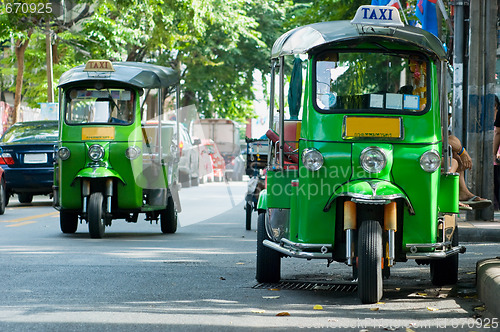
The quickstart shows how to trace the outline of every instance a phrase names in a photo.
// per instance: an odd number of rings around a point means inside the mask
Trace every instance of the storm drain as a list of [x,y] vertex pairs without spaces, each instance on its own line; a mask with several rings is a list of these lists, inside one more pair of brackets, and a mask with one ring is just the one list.
[[283,281],[278,283],[260,283],[252,287],[254,289],[269,289],[292,290],[301,290],[316,291],[339,292],[346,292],[348,293],[357,291],[357,284],[341,284],[337,283],[317,282],[288,281]]

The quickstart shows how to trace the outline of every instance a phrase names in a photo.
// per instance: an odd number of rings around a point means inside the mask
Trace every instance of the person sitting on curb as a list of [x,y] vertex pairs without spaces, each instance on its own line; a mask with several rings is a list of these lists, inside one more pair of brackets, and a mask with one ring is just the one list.
[[448,139],[451,146],[452,147],[453,157],[451,162],[450,171],[459,173],[459,208],[467,210],[471,208],[478,209],[482,209],[486,208],[492,204],[491,200],[485,199],[471,193],[466,185],[464,175],[465,170],[472,168],[472,160],[468,153],[462,145],[460,141],[456,136],[450,135]]

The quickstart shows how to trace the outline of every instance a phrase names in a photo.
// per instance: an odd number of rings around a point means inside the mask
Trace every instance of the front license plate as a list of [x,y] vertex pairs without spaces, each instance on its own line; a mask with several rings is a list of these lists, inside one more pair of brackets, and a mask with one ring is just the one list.
[[25,154],[24,157],[24,163],[27,164],[40,164],[47,163],[47,154],[45,153],[34,153],[32,154]]
[[398,139],[402,138],[402,125],[401,118],[397,117],[373,117],[351,116],[344,117],[344,138],[398,138]]

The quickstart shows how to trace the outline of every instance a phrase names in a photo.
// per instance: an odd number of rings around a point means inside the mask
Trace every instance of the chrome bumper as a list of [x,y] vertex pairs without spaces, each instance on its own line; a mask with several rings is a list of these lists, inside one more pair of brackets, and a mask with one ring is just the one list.
[[[410,253],[405,254],[407,259],[441,259],[446,258],[453,255],[461,253],[465,253],[466,249],[464,246],[459,245],[455,247],[450,248],[451,244],[450,240],[445,242],[432,243],[416,244],[407,244],[406,247],[410,249]],[[418,248],[422,248],[431,249],[433,248],[437,250],[431,252],[418,252]]]
[[269,248],[270,248],[290,257],[310,259],[332,259],[332,254],[333,246],[330,244],[312,244],[296,243],[289,240],[282,238],[279,244],[268,240],[264,240],[262,244]]

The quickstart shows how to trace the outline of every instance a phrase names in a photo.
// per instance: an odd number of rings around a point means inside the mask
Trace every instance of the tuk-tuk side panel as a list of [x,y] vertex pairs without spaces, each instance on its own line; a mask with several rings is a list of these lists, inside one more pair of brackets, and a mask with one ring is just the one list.
[[80,181],[74,181],[78,173],[85,165],[86,148],[84,143],[71,143],[62,141],[60,145],[68,148],[71,152],[70,158],[66,160],[59,160],[58,170],[59,168],[59,200],[61,208],[66,209],[82,209],[81,190]]
[[439,210],[442,213],[459,213],[459,173],[443,173],[440,177],[439,198],[438,196]]
[[291,181],[298,178],[298,170],[294,169],[286,169],[284,170],[268,170],[267,173],[267,204],[268,208],[290,208],[290,198],[292,194],[292,186]]
[[118,208],[123,209],[131,209],[140,208],[142,205],[142,188],[138,186],[134,174],[134,170],[142,170],[142,156],[140,156],[136,159],[130,160],[126,158],[125,151],[129,146],[134,145],[140,148],[142,142],[112,142],[109,147],[110,160],[109,158],[111,168],[115,170],[122,178],[125,184],[119,181],[117,188]]
[[440,153],[441,149],[439,144],[431,145],[408,145],[398,144],[394,146],[394,161],[392,171],[393,180],[405,191],[415,211],[413,216],[406,207],[404,211],[403,249],[406,250],[406,243],[435,243],[438,217],[438,194],[440,179],[440,171],[439,169],[432,173],[425,172],[420,166],[419,158],[426,151],[433,149]]
[[300,173],[297,203],[297,218],[298,222],[297,231],[297,237],[290,240],[305,243],[334,243],[335,235],[335,223],[344,221],[335,220],[336,214],[335,204],[328,212],[324,212],[325,206],[334,191],[344,183],[349,180],[352,175],[351,158],[351,145],[344,143],[336,143],[307,141],[301,140],[299,143],[301,152],[306,148],[316,148],[321,152],[324,158],[324,164],[322,168],[316,172],[312,172],[306,169],[300,161]]

